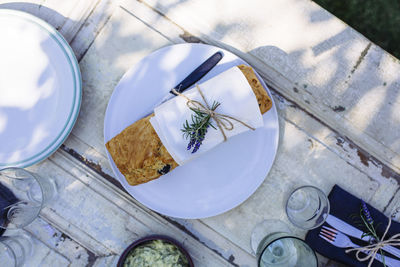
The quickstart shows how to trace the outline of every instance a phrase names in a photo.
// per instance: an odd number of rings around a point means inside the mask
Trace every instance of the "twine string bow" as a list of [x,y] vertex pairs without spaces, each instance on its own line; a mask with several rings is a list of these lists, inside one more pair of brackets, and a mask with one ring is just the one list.
[[[345,250],[346,254],[352,251],[356,251],[356,256],[357,260],[362,261],[360,262],[369,260],[369,262],[368,267],[370,267],[374,261],[375,257],[379,250],[386,246],[400,246],[400,233],[394,235],[390,238],[386,240],[385,239],[387,233],[391,225],[391,218],[389,218],[388,224],[386,229],[380,241],[376,243],[372,244],[362,247],[353,248]],[[364,256],[360,256],[360,253],[365,253],[368,255]]]
[[230,131],[234,129],[234,125],[232,121],[235,121],[240,123],[251,130],[255,130],[255,128],[249,125],[242,121],[231,116],[215,112],[215,110],[220,104],[216,105],[213,110],[208,103],[200,87],[196,83],[196,87],[200,94],[204,103],[204,104],[198,101],[193,100],[173,89],[172,88],[172,92],[177,95],[183,97],[187,100],[186,104],[190,109],[194,109],[199,111],[210,116],[216,123],[223,136],[225,142],[227,139],[226,135],[224,130]]

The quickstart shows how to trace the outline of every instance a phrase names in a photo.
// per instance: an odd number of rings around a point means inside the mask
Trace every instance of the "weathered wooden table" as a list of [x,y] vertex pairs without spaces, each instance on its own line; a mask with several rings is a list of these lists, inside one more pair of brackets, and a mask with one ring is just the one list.
[[[308,184],[317,186],[328,193],[334,184],[338,184],[355,195],[363,198],[387,214],[400,211],[400,66],[399,61],[311,1],[301,0],[262,1],[167,0],[116,1],[108,0],[29,0],[25,3],[1,1],[0,7],[26,11],[47,21],[61,32],[71,45],[79,61],[83,78],[83,99],[79,118],[71,134],[62,147],[47,160],[30,168],[41,175],[53,177],[59,186],[59,199],[41,211],[40,218],[26,228],[37,240],[34,255],[27,266],[113,266],[125,247],[134,240],[148,234],[167,234],[181,241],[187,247],[197,266],[255,266],[256,260],[250,250],[250,236],[252,228],[263,219],[279,219],[288,223],[283,207],[288,193],[297,186]],[[280,141],[277,156],[272,169],[257,192],[238,207],[219,216],[198,220],[184,220],[162,216],[144,207],[124,191],[114,178],[105,154],[103,139],[103,123],[106,106],[113,89],[125,71],[149,53],[166,45],[186,42],[201,42],[218,46],[233,52],[247,61],[259,72],[272,90],[278,109],[280,124]],[[338,266],[333,261],[320,257],[321,266]],[[304,237],[305,232],[292,227],[293,234]]]

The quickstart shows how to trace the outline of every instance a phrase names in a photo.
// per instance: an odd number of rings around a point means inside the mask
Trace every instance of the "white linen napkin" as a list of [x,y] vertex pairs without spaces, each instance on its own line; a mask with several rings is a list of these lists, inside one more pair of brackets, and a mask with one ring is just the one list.
[[[218,130],[209,127],[201,146],[198,151],[192,154],[190,150],[186,150],[189,140],[184,138],[181,130],[186,120],[191,124],[191,115],[195,113],[186,106],[187,99],[182,96],[177,96],[155,108],[154,112],[155,116],[150,119],[152,125],[163,144],[176,162],[180,165],[206,152],[224,141],[223,135],[213,120],[212,123]],[[235,66],[205,82],[199,85],[210,107],[215,100],[222,104],[215,111],[221,114],[228,115],[244,122],[253,128],[257,128],[263,126],[263,122],[262,115],[259,109],[257,101],[253,91],[242,72]],[[233,136],[249,130],[250,129],[238,122],[231,120],[235,128],[230,131],[224,130],[228,139]],[[195,86],[184,93],[188,98],[204,103],[198,90]]]

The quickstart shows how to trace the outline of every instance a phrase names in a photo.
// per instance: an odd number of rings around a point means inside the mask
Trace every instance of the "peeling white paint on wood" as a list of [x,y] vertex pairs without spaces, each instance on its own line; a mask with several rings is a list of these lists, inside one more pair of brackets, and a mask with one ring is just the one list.
[[400,191],[399,189],[393,197],[392,197],[390,205],[387,206],[385,210],[385,214],[388,216],[393,216],[394,219],[398,221],[400,221]]
[[400,68],[400,62],[396,59],[371,43],[361,35],[311,1],[304,0],[266,1],[258,0],[238,2],[233,5],[230,1],[195,0],[189,1],[161,0],[144,0],[143,2],[165,15],[175,23],[209,43],[219,45],[228,50],[248,53],[244,58],[254,65],[261,74],[283,94],[297,103],[333,128],[339,131],[383,162],[400,172],[400,164],[399,129],[395,125],[399,125],[400,85],[398,75]]
[[[64,152],[57,152],[47,161],[41,164],[37,171],[43,176],[56,174],[56,181],[59,187],[59,198],[41,212],[41,217],[53,225],[61,225],[70,238],[87,247],[92,246],[86,243],[89,235],[93,242],[97,240],[97,246],[89,248],[98,256],[105,257],[120,255],[125,248],[136,239],[151,234],[162,234],[172,236],[183,244],[189,251],[197,266],[227,266],[228,262],[211,250],[158,215],[143,208],[135,202],[128,196],[104,180],[86,167],[77,165],[74,158]],[[81,235],[83,231],[86,235]]]
[[53,250],[68,260],[71,267],[74,266],[84,266],[88,265],[90,259],[90,255],[88,250],[84,247],[56,228],[47,222],[40,218],[39,218],[25,228],[34,238],[43,243],[50,249]]
[[22,230],[8,230],[3,234],[6,236],[17,236],[23,234],[29,235],[32,242],[32,250],[30,255],[27,255],[28,257],[26,264],[23,266],[30,266],[34,267],[45,266],[67,266],[71,264],[71,262],[68,258],[49,247],[48,247],[46,243],[36,238],[34,234],[29,233],[29,230],[36,227],[31,225],[28,231]]
[[[275,95],[276,102],[281,114],[290,122],[310,136],[310,139],[308,140],[310,149],[314,149],[316,145],[321,145],[331,151],[374,181],[373,188],[379,188],[375,194],[365,198],[379,209],[383,210],[389,203],[391,198],[399,188],[398,181],[399,175],[393,172],[375,160],[371,158],[353,144],[341,136],[338,132],[334,132],[319,121],[309,116],[302,110],[292,102],[284,99],[280,95]],[[343,180],[349,180],[354,177],[343,177]]]

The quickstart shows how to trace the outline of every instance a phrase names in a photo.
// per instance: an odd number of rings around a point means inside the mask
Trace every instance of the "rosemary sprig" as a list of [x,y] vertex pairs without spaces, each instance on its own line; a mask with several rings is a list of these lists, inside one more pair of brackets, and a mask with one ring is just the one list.
[[[195,113],[191,115],[191,124],[187,120],[183,125],[183,129],[181,129],[183,133],[184,138],[190,140],[187,147],[187,151],[193,148],[192,153],[194,153],[198,150],[202,143],[205,137],[207,130],[210,126],[215,129],[217,128],[212,124],[210,114],[195,108],[189,108]],[[220,104],[219,102],[214,101],[211,107],[211,111],[215,111]]]

